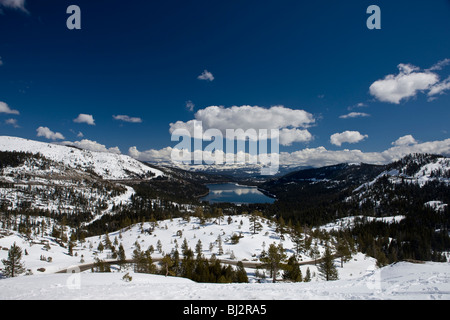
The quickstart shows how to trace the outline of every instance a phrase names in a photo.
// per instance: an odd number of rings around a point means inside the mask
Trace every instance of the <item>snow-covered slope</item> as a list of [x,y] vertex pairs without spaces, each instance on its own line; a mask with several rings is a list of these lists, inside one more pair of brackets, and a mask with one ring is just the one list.
[[[89,269],[80,273],[71,272],[98,259],[111,260],[111,250],[98,251],[99,242],[105,243],[106,235],[91,237],[77,243],[73,250],[74,256],[67,255],[67,248],[63,248],[49,236],[32,236],[30,240],[15,232],[0,230],[0,259],[7,258],[7,249],[14,243],[28,252],[23,257],[26,269],[30,269],[33,275],[21,275],[15,278],[0,279],[0,300],[15,299],[43,299],[47,300],[62,299],[128,299],[239,300],[296,299],[450,299],[450,263],[427,263],[421,264],[399,263],[378,269],[375,259],[356,252],[341,268],[340,259],[334,260],[340,280],[328,282],[319,277],[318,269],[308,251],[301,253],[299,263],[309,263],[300,266],[303,275],[310,269],[312,276],[312,282],[288,283],[271,283],[270,279],[262,280],[251,266],[246,266],[250,284],[212,284],[196,283],[186,279],[134,273],[132,267],[112,268],[112,273],[92,273]],[[250,263],[257,263],[262,250],[272,244],[282,244],[288,257],[296,250],[289,233],[281,237],[274,223],[261,218],[262,230],[255,234],[251,233],[249,216],[225,216],[221,222],[210,220],[202,224],[198,218],[191,217],[189,221],[181,219],[159,221],[156,225],[152,223],[138,224],[107,235],[111,242],[123,245],[128,260],[138,245],[143,251],[152,246],[156,249],[152,256],[155,261],[181,245],[185,238],[192,250],[200,241],[202,245],[202,254],[209,259],[213,253],[224,263],[242,261]],[[229,240],[232,234],[241,234],[242,238],[235,245]],[[324,247],[318,239],[312,239],[312,246],[317,240],[319,252],[323,253]],[[122,278],[127,272],[133,278],[129,283]],[[222,239],[223,255],[219,251],[218,236]],[[63,274],[54,274],[61,270]]]
[[365,188],[369,188],[382,178],[388,178],[391,183],[412,183],[421,186],[429,182],[433,181],[450,184],[450,158],[446,157],[429,155],[412,155],[407,157],[406,157],[401,160],[390,165],[385,171],[380,174],[373,180],[363,184],[353,191],[357,192]]
[[127,282],[123,280],[123,274],[117,273],[101,274],[97,273],[61,274],[44,275],[0,280],[0,300],[19,300],[23,299],[48,300],[68,299],[91,300],[209,300],[327,300],[372,300],[376,299],[411,300],[450,300],[450,276],[448,263],[428,263],[422,264],[398,263],[377,270],[369,269],[355,279],[344,279],[330,282],[239,284],[215,284],[195,283],[187,279],[141,274],[130,273],[133,281]]
[[75,169],[90,170],[104,179],[115,180],[158,177],[165,174],[161,171],[150,167],[126,155],[122,155],[111,153],[89,151],[71,147],[7,136],[0,136],[0,151],[12,151],[25,152],[35,154],[40,154],[46,158],[63,164],[68,167]]
[[[260,263],[259,258],[263,250],[267,251],[271,243],[282,244],[289,258],[295,251],[295,245],[290,235],[286,233],[281,236],[275,223],[263,218],[259,218],[262,229],[254,234],[251,229],[249,215],[224,216],[219,225],[217,219],[210,219],[202,224],[199,218],[191,217],[189,221],[180,218],[160,221],[155,224],[149,222],[137,224],[125,229],[107,234],[111,242],[116,242],[116,251],[119,243],[123,245],[127,259],[131,259],[137,243],[142,251],[146,251],[151,245],[155,250],[152,256],[156,260],[175,250],[182,251],[181,246],[186,238],[189,247],[194,251],[200,240],[203,255],[209,259],[214,254],[219,260],[235,263],[241,261],[256,264]],[[29,254],[22,257],[26,267],[34,274],[40,274],[39,268],[45,268],[45,273],[51,273],[63,270],[73,265],[89,264],[95,262],[95,259],[111,260],[112,251],[108,248],[100,253],[98,249],[100,243],[105,243],[106,235],[102,235],[86,238],[83,243],[79,242],[73,249],[74,256],[67,255],[68,249],[60,246],[53,237],[40,233],[30,235],[31,240],[18,233],[4,230],[4,236],[0,236],[0,247],[8,249],[14,242]],[[310,262],[311,272],[318,271],[314,265],[314,258],[310,256],[309,250],[305,250],[298,255],[299,262]],[[311,248],[316,244],[321,256],[325,250],[325,244],[318,239],[311,237]],[[51,264],[40,259],[41,254],[52,258]],[[7,250],[0,250],[0,260],[7,258]],[[239,235],[240,239],[236,244],[231,241],[232,235]],[[50,222],[46,222],[48,232],[50,232]],[[45,243],[50,243],[50,249],[45,249]],[[371,265],[376,264],[372,258]],[[305,266],[303,272],[307,271]]]

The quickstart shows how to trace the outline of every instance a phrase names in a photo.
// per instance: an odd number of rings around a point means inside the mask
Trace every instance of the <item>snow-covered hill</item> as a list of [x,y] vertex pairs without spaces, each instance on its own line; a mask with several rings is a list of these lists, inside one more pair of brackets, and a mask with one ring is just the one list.
[[165,174],[161,171],[153,168],[128,156],[104,152],[97,152],[71,147],[7,136],[0,136],[0,151],[13,151],[40,154],[46,158],[74,169],[89,170],[106,180],[122,180],[138,178],[146,178],[157,177]]
[[390,182],[394,184],[399,183],[410,183],[422,186],[429,182],[439,182],[447,184],[450,184],[450,158],[446,157],[430,155],[411,155],[404,158],[387,166],[386,170],[384,171],[371,181],[364,183],[353,191],[357,192],[365,188],[369,188],[378,182],[381,178],[388,178]]
[[[122,243],[127,259],[131,259],[134,251],[138,246],[143,252],[153,246],[154,250],[152,257],[157,260],[175,250],[182,251],[181,247],[185,239],[190,248],[194,251],[200,241],[202,253],[208,260],[214,254],[218,259],[235,264],[239,261],[247,262],[251,264],[260,264],[260,257],[263,250],[267,251],[271,243],[282,244],[288,257],[295,253],[295,245],[290,234],[286,232],[282,235],[274,222],[260,217],[261,230],[255,233],[251,229],[250,215],[224,216],[220,222],[216,219],[210,219],[203,222],[198,218],[192,217],[187,220],[180,218],[155,222],[140,223],[112,233],[87,238],[82,242],[78,241],[73,250],[73,256],[68,255],[68,249],[60,245],[55,239],[45,232],[33,232],[27,237],[17,232],[4,230],[0,236],[0,260],[7,258],[7,250],[14,242],[28,253],[23,257],[26,267],[32,274],[53,273],[66,269],[73,265],[92,264],[97,259],[108,261],[113,260],[111,248],[99,251],[99,243],[105,244],[107,236],[117,249]],[[312,272],[318,272],[309,249],[301,252],[298,256],[299,263],[310,263],[304,266],[304,273],[309,266]],[[303,234],[301,239],[310,238],[311,247],[317,246],[319,256],[325,252],[325,244],[322,240]],[[236,244],[230,239],[234,235],[239,235],[239,239]],[[52,258],[50,263],[41,259],[41,255]],[[366,267],[375,265],[374,259],[370,259],[370,263]],[[51,226],[51,222],[46,222],[47,226]]]
[[328,282],[290,283],[234,284],[216,284],[196,283],[186,279],[144,274],[129,273],[133,280],[129,282],[124,281],[122,273],[99,273],[59,274],[43,275],[0,280],[0,300],[189,300],[193,301],[204,300],[216,301],[221,300],[361,300],[450,300],[450,283],[449,264],[439,263],[414,264],[404,262],[388,266],[381,269],[368,269],[354,278]]
[[[73,248],[73,256],[68,255],[68,249],[61,246],[52,237],[36,235],[28,239],[18,233],[4,230],[0,232],[0,259],[6,259],[8,249],[14,242],[26,252],[22,259],[31,274],[0,280],[0,300],[15,299],[175,299],[233,300],[302,299],[450,299],[450,263],[427,263],[421,264],[399,263],[379,269],[375,260],[357,252],[341,267],[339,258],[334,261],[339,274],[339,281],[326,282],[320,277],[309,251],[302,251],[299,262],[308,263],[300,267],[304,276],[308,267],[312,274],[312,282],[270,284],[270,279],[265,280],[256,274],[254,267],[246,266],[250,284],[200,284],[187,279],[135,273],[132,268],[112,268],[112,273],[92,273],[89,269],[80,273],[71,272],[98,259],[111,262],[111,250],[98,251],[98,246],[108,238],[114,245],[123,244],[128,260],[138,245],[143,251],[152,246],[156,249],[152,255],[155,261],[180,246],[185,239],[192,250],[200,242],[202,246],[202,254],[208,258],[214,254],[225,263],[241,261],[258,264],[258,259],[263,250],[273,243],[282,245],[289,257],[295,250],[291,236],[287,233],[281,236],[274,222],[261,218],[262,229],[255,234],[251,230],[249,215],[225,217],[220,221],[211,219],[202,224],[199,218],[163,220],[157,223],[141,223],[110,234],[87,238]],[[316,241],[320,252],[324,252],[324,243],[319,239],[312,239],[312,246]],[[230,239],[234,233],[241,236],[238,243],[233,244]],[[126,272],[133,278],[129,282],[124,279]],[[219,254],[221,246],[224,254]],[[55,273],[62,270],[62,274]]]
[[[353,195],[349,197],[345,200],[357,202],[361,205],[365,203],[371,203],[377,206],[390,204],[394,201],[407,200],[406,195],[398,190],[409,188],[423,189],[428,186],[435,191],[422,192],[421,197],[428,200],[421,204],[437,211],[443,211],[448,204],[442,201],[442,192],[438,192],[439,188],[448,188],[450,185],[450,158],[436,155],[417,154],[407,156],[396,162],[390,164],[386,166],[384,171],[369,181],[365,182],[353,190]],[[408,199],[409,204],[418,199]]]

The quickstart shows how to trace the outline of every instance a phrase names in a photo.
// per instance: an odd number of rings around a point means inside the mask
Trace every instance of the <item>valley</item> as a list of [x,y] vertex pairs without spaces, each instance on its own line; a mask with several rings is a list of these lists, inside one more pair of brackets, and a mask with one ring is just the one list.
[[[145,274],[153,275],[152,281],[165,282],[169,276],[201,283],[240,283],[274,285],[274,283],[307,285],[314,291],[309,283],[344,282],[363,283],[378,272],[404,261],[422,261],[431,268],[440,264],[448,266],[450,249],[449,225],[450,160],[444,156],[416,154],[386,165],[354,164],[340,164],[326,167],[295,170],[280,176],[251,179],[247,176],[204,171],[188,171],[179,168],[142,163],[127,156],[86,150],[10,137],[0,137],[0,260],[6,260],[12,245],[20,246],[25,271],[20,276],[40,281],[74,269],[80,271],[82,279],[106,272],[139,279]],[[273,197],[271,203],[227,201],[202,201],[212,185],[242,188],[241,195],[258,189]],[[324,265],[328,258],[337,274],[335,281],[326,281]],[[11,279],[1,279],[0,286],[8,284]],[[344,291],[357,299],[357,293]],[[443,285],[450,283],[444,276]],[[429,285],[423,280],[424,289]]]

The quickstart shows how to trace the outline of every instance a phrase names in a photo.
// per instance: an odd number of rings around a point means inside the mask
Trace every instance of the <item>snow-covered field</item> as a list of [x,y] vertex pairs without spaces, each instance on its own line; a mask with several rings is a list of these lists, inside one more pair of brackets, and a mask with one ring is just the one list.
[[[404,262],[378,269],[375,260],[358,252],[341,268],[339,259],[335,260],[340,280],[327,282],[319,277],[317,267],[313,264],[301,266],[302,275],[309,267],[312,274],[312,281],[307,283],[270,283],[270,279],[262,280],[255,276],[255,269],[247,268],[250,284],[212,284],[196,283],[187,279],[134,273],[132,268],[119,270],[113,266],[113,273],[93,273],[89,270],[79,273],[68,273],[56,274],[55,272],[79,265],[93,262],[95,258],[107,259],[110,254],[110,249],[99,253],[97,248],[100,241],[104,242],[106,235],[88,238],[74,248],[74,256],[68,256],[66,248],[62,248],[49,237],[35,237],[34,244],[15,233],[0,237],[0,246],[7,249],[14,242],[29,254],[23,257],[26,268],[31,270],[32,274],[0,280],[0,299],[41,299],[45,300],[64,299],[116,299],[239,300],[362,299],[450,299],[450,263],[435,263],[413,264]],[[289,257],[293,251],[293,243],[289,235],[285,235],[283,241],[272,222],[262,219],[262,230],[255,234],[250,231],[250,223],[247,216],[233,216],[229,222],[226,215],[220,225],[211,220],[202,225],[198,218],[192,218],[188,221],[181,219],[160,221],[151,234],[147,232],[152,225],[148,223],[138,224],[126,229],[108,235],[113,243],[115,239],[125,247],[126,257],[130,259],[137,242],[143,251],[154,245],[155,251],[152,257],[157,258],[181,245],[185,238],[193,250],[200,239],[203,248],[202,253],[207,257],[216,254],[219,259],[228,260],[257,262],[258,255],[272,243],[282,243]],[[232,234],[242,234],[238,244],[232,244],[229,240]],[[311,262],[312,258],[305,251],[300,258],[304,262]],[[222,238],[223,255],[219,255],[217,237]],[[6,259],[7,250],[0,250],[0,259]],[[128,282],[122,278],[127,272],[133,278]],[[46,250],[41,241],[49,241],[50,249]],[[51,262],[41,260],[41,256],[52,257]],[[324,247],[318,239],[319,251],[323,252]],[[45,268],[45,272],[39,272],[37,268]],[[161,252],[157,250],[159,240]],[[75,267],[70,270],[79,270]]]
[[367,299],[422,300],[427,300],[431,299],[446,300],[450,299],[450,276],[448,263],[437,263],[415,264],[403,262],[375,270],[368,269],[362,274],[352,279],[348,278],[329,282],[289,283],[210,284],[196,283],[186,279],[142,274],[130,273],[132,280],[128,282],[122,279],[124,273],[100,273],[56,274],[22,277],[11,279],[0,280],[0,300],[30,299],[47,300],[69,299],[92,300],[176,300],[304,300],[308,299],[333,300]]
[[[131,259],[133,251],[137,243],[142,251],[148,250],[151,245],[154,249],[153,258],[160,258],[176,249],[180,252],[185,239],[193,252],[200,240],[202,248],[202,254],[209,259],[214,254],[218,259],[233,261],[245,261],[258,263],[262,250],[267,251],[271,243],[282,244],[288,256],[294,254],[294,244],[290,235],[286,233],[282,236],[277,230],[275,223],[263,218],[259,220],[263,228],[254,235],[252,231],[249,215],[237,215],[235,216],[224,216],[220,222],[216,219],[207,219],[203,225],[198,217],[190,217],[189,221],[181,218],[159,221],[155,224],[149,222],[137,224],[125,229],[103,235],[86,238],[83,243],[79,242],[73,249],[73,256],[68,255],[68,249],[62,247],[50,236],[33,235],[32,241],[25,238],[16,232],[11,232],[9,236],[0,237],[0,247],[7,249],[14,243],[28,253],[22,257],[26,267],[34,274],[42,273],[38,268],[45,268],[44,273],[53,273],[74,265],[94,263],[96,259],[111,260],[111,249],[106,249],[100,253],[98,249],[100,242],[104,244],[107,236],[117,249],[120,244],[123,245],[127,259]],[[311,239],[311,246],[316,244],[321,256],[325,250],[325,244],[318,239]],[[308,252],[302,252],[299,257],[299,262],[310,262],[314,260]],[[234,235],[240,235],[238,244],[233,244],[230,238]],[[7,258],[7,250],[0,250],[0,260]],[[40,258],[43,254],[46,258],[51,257],[51,262],[44,261]],[[311,273],[317,270],[315,266],[311,266]],[[45,243],[49,243],[50,247],[45,248]],[[306,268],[301,272],[306,272]]]

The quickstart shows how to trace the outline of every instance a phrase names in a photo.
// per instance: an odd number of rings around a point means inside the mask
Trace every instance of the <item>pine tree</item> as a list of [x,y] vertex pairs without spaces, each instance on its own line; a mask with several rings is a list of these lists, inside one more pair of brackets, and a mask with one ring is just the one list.
[[295,256],[296,255],[292,255],[289,259],[285,268],[285,273],[284,271],[283,277],[285,280],[289,280],[295,282],[301,282],[302,280],[302,274],[299,265]]
[[5,267],[3,272],[5,276],[10,277],[14,277],[21,274],[25,272],[25,268],[24,263],[21,262],[22,256],[22,249],[16,245],[15,241],[13,245],[8,252],[8,257],[7,259],[3,259],[2,262],[3,263]]
[[320,256],[320,252],[319,250],[317,240],[314,245],[311,249],[310,251],[310,255],[314,260],[314,264],[316,265],[317,260]]
[[118,252],[118,261],[121,268],[122,266],[126,261],[126,257],[124,248],[122,244],[120,244]]
[[237,269],[235,272],[235,277],[234,282],[241,283],[248,283],[248,277],[243,264],[240,260],[237,264]]
[[321,276],[327,281],[339,280],[338,279],[338,272],[335,265],[334,266],[333,256],[331,252],[331,249],[327,246],[324,254],[322,263],[319,265],[318,269]]
[[306,274],[303,281],[306,282],[310,282],[311,280],[311,272],[309,267],[307,267]]
[[262,230],[262,225],[259,221],[259,219],[262,215],[262,213],[256,210],[252,212],[249,219],[250,223],[250,229],[253,234],[255,234],[258,232]]
[[172,267],[174,262],[172,260],[170,256],[171,255],[167,255],[169,254],[165,255],[161,262],[163,267],[164,272],[166,277],[168,276],[170,272],[170,268]]
[[341,258],[341,268],[343,268],[343,263],[347,261],[351,258],[351,252],[348,243],[343,239],[338,240],[337,253]]
[[276,281],[276,276],[278,272],[278,271],[281,267],[281,265],[286,259],[286,254],[284,253],[284,249],[281,243],[277,246],[278,245],[272,244],[269,247],[268,251],[266,256],[261,258],[261,260],[263,263],[264,267],[270,271],[272,276],[273,282],[274,284]]

